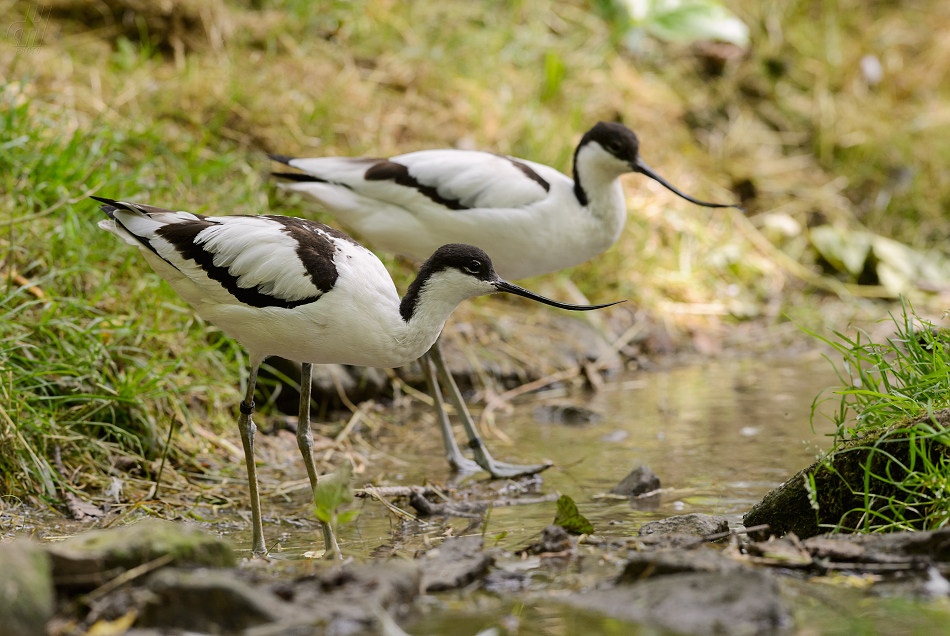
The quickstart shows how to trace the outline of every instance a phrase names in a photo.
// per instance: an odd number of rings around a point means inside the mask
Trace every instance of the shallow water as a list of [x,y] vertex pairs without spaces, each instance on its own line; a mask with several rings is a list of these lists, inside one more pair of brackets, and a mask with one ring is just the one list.
[[[489,436],[486,443],[498,459],[528,463],[550,458],[556,465],[534,480],[484,481],[479,475],[457,478],[451,474],[443,457],[441,440],[428,409],[409,410],[399,415],[401,422],[373,440],[366,472],[356,478],[357,485],[373,480],[382,485],[443,484],[461,489],[474,487],[476,498],[489,500],[556,493],[571,495],[600,536],[633,536],[644,521],[693,512],[725,515],[733,527],[740,526],[742,514],[770,490],[814,460],[817,451],[830,445],[831,424],[819,415],[811,425],[812,400],[838,381],[827,360],[814,355],[792,359],[727,359],[701,365],[611,378],[603,391],[595,393],[548,391],[523,400],[509,413],[498,412],[496,422],[513,443]],[[590,587],[617,576],[623,561],[591,546],[578,546],[579,557],[558,565],[558,559],[501,560],[498,569],[527,574],[525,586],[516,591],[461,590],[422,597],[413,621],[404,626],[410,633],[472,636],[493,626],[521,636],[564,635],[662,634],[662,630],[627,624],[558,603],[559,594]],[[340,528],[340,543],[344,552],[359,559],[372,556],[399,555],[409,558],[444,535],[480,533],[486,540],[515,553],[555,518],[554,502],[494,508],[487,519],[441,518],[410,523],[394,517],[377,501],[366,499],[351,504],[362,512],[356,521]],[[877,597],[860,589],[862,582],[845,578],[836,585],[819,585],[788,579],[786,587],[792,590],[797,634],[949,634],[950,608],[946,598],[932,602]],[[318,565],[305,554],[323,545],[302,486],[287,498],[267,497],[262,500],[267,545],[276,545],[269,561],[247,560],[243,566],[274,576],[293,576],[313,570]],[[634,507],[627,501],[602,496],[632,469],[643,463],[660,475],[663,491],[653,507]],[[194,511],[208,529],[228,537],[246,554],[250,544],[249,524],[232,512],[213,514],[200,505]],[[276,444],[262,480],[300,480],[304,473],[291,435]],[[587,425],[542,423],[534,416],[537,407],[547,404],[568,404],[591,409],[602,418]],[[47,538],[79,532],[86,524],[31,516],[21,522]],[[247,501],[241,475],[234,474],[237,501]]]
[[[818,450],[829,446],[830,423],[818,416],[814,433],[810,421],[812,399],[821,391],[837,381],[827,361],[817,356],[807,358],[722,360],[703,365],[613,378],[601,392],[564,395],[560,390],[543,393],[518,405],[512,414],[497,414],[497,426],[512,439],[512,446],[497,438],[487,438],[487,444],[497,458],[526,464],[549,458],[556,464],[537,479],[517,483],[493,482],[484,484],[485,497],[516,496],[520,485],[530,494],[560,493],[570,495],[601,536],[631,536],[644,521],[693,512],[725,515],[733,526],[740,526],[742,514],[770,490],[813,460]],[[385,485],[452,483],[436,427],[419,423],[419,413],[413,413],[399,434],[412,441],[394,440],[402,464],[381,457],[367,470],[369,476],[385,476]],[[424,535],[443,535],[447,523],[458,533],[470,520],[456,519],[424,525],[399,523],[379,503],[364,501],[359,521],[341,530],[341,545],[347,553],[367,555],[381,545],[394,544],[410,552],[424,544]],[[498,544],[511,549],[523,544],[553,520],[556,506],[550,502],[493,509],[485,533],[489,538],[508,533]],[[635,466],[647,465],[660,476],[663,491],[658,499],[635,508],[630,502],[602,496]],[[602,420],[585,426],[537,422],[534,411],[539,405],[552,403],[582,406],[602,415]],[[314,548],[313,536],[307,532],[289,534],[282,542],[282,558],[292,559]],[[461,480],[460,486],[481,478],[477,475]],[[237,540],[248,545],[249,536]],[[273,518],[281,513],[272,507]]]
[[[733,527],[740,526],[742,515],[766,493],[815,459],[817,452],[830,446],[831,424],[818,414],[812,430],[812,400],[838,381],[828,361],[816,355],[803,358],[721,360],[697,366],[612,378],[603,392],[567,395],[555,390],[520,403],[511,414],[498,414],[497,424],[512,440],[512,446],[490,437],[486,443],[498,459],[531,463],[547,457],[556,463],[537,480],[525,482],[483,482],[480,497],[517,496],[519,484],[529,494],[562,493],[571,496],[601,536],[633,536],[644,521],[693,512],[725,515]],[[556,565],[511,561],[500,563],[501,569],[528,573],[528,583],[519,593],[463,591],[426,596],[415,620],[404,627],[413,634],[446,634],[472,636],[493,627],[522,635],[659,635],[664,631],[621,622],[558,603],[559,593],[590,587],[615,576],[620,566],[592,548],[581,548],[581,557],[560,570]],[[875,598],[845,582],[840,586],[789,581],[794,599],[795,634],[945,634],[949,613],[946,598],[934,602]],[[383,548],[408,556],[442,534],[483,533],[487,542],[511,550],[527,545],[555,517],[554,502],[492,509],[487,525],[458,518],[415,523],[396,520],[374,501],[363,501],[359,521],[343,528],[339,536],[345,552],[367,556]],[[442,457],[440,438],[432,422],[423,425],[424,412],[413,412],[388,446],[383,439],[377,445],[401,461],[378,459],[364,477],[385,476],[385,484],[454,483]],[[637,509],[627,501],[602,497],[636,465],[649,465],[661,478],[663,491],[655,507]],[[534,414],[538,405],[553,403],[583,406],[603,416],[597,423],[579,426],[538,422]],[[307,569],[300,555],[315,547],[315,530],[284,533],[281,558],[292,573]],[[462,487],[480,479],[477,475],[454,484]]]

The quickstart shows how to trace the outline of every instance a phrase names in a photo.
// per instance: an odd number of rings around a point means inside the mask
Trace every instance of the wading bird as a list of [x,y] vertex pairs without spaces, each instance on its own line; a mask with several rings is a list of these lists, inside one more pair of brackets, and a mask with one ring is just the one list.
[[[317,483],[309,421],[311,365],[332,363],[378,367],[398,367],[415,360],[431,348],[452,311],[467,298],[504,291],[568,310],[592,310],[610,305],[568,305],[544,298],[499,278],[487,253],[471,245],[451,244],[440,246],[423,265],[401,301],[391,278],[379,259],[344,233],[317,222],[278,215],[214,217],[95,197],[108,217],[98,226],[137,247],[154,270],[205,319],[242,344],[249,352],[249,380],[238,423],[245,453],[252,510],[254,554],[265,552],[254,456],[255,425],[252,418],[257,371],[265,356],[276,355],[303,363],[297,439],[313,488]],[[329,525],[323,525],[328,554],[339,554]],[[447,447],[450,443],[459,451],[450,430],[443,427]],[[471,445],[475,445],[474,429],[468,431]],[[431,382],[431,370],[423,365]]]
[[[488,253],[501,276],[516,279],[545,274],[578,265],[602,253],[618,240],[628,215],[619,176],[631,172],[642,173],[687,200],[706,207],[738,207],[729,205],[703,202],[683,193],[657,174],[640,158],[638,137],[623,124],[599,122],[583,136],[574,153],[573,179],[546,165],[487,152],[449,149],[420,151],[389,158],[296,158],[270,154],[271,159],[298,169],[300,173],[280,172],[274,175],[291,181],[282,187],[311,196],[337,216],[344,225],[356,231],[374,247],[421,260],[443,243],[456,242],[477,245]],[[516,466],[489,462],[476,455],[477,466],[452,449],[449,460],[457,469],[469,471],[482,467],[495,477],[507,477],[541,471],[551,464]],[[475,430],[453,380],[447,374],[438,342],[429,355],[443,379],[466,430]],[[442,422],[448,418],[436,398],[437,415]],[[438,387],[429,388],[437,396]]]

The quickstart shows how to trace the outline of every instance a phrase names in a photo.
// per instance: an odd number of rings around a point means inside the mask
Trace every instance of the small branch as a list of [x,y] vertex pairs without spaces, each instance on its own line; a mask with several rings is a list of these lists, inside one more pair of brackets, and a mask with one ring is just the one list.
[[753,526],[744,528],[732,529],[728,531],[708,535],[704,535],[701,539],[702,542],[716,541],[723,538],[734,536],[744,535],[756,532],[765,531],[769,529],[769,524],[763,524],[761,525]]
[[154,483],[154,492],[153,497],[158,499],[159,488],[169,449],[177,418],[173,415],[170,423],[169,432],[163,452],[160,467]]

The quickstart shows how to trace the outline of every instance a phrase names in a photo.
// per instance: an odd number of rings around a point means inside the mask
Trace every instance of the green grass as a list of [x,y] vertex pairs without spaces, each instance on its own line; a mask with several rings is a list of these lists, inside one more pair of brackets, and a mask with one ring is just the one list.
[[[0,226],[0,254],[5,270],[30,281],[22,285],[5,275],[0,292],[0,449],[0,494],[33,492],[53,501],[66,483],[54,468],[54,449],[58,447],[68,474],[83,466],[71,488],[99,487],[110,463],[120,454],[152,460],[160,454],[170,418],[176,414],[184,421],[221,412],[235,396],[237,349],[211,327],[201,323],[149,269],[135,249],[121,243],[95,226],[101,216],[97,205],[86,197],[87,192],[135,198],[156,174],[221,179],[222,170],[232,170],[236,156],[218,156],[213,163],[167,148],[158,129],[126,131],[100,125],[77,126],[58,111],[24,97],[22,84],[0,86],[5,108],[0,108],[0,188],[3,208],[17,212]],[[159,193],[184,186],[165,179]]]
[[835,331],[835,339],[820,338],[842,356],[838,374],[844,386],[834,391],[840,396],[837,407],[830,417],[835,425],[834,446],[824,457],[824,466],[831,467],[833,462],[858,458],[860,469],[850,472],[862,478],[859,483],[850,483],[851,491],[863,502],[859,507],[846,511],[839,523],[830,525],[830,529],[867,532],[912,529],[934,529],[946,526],[950,520],[950,430],[946,429],[950,418],[939,412],[950,407],[950,338],[947,331],[917,317],[910,305],[904,305],[901,314],[890,316],[896,332],[882,343],[875,343],[859,329],[853,337]]

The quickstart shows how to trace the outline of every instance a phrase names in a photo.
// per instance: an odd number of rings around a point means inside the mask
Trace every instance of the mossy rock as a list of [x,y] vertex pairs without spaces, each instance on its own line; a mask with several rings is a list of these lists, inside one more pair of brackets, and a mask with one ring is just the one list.
[[39,546],[28,541],[18,541],[0,545],[0,571],[4,572],[0,580],[0,633],[22,636],[46,636],[46,622],[52,617],[54,610],[54,592],[49,558]]
[[225,540],[207,533],[199,528],[185,524],[153,519],[148,519],[137,523],[112,529],[91,531],[48,546],[47,550],[52,558],[56,583],[97,583],[97,575],[117,570],[127,570],[167,555],[171,557],[168,565],[183,566],[231,567],[235,565],[234,551]]
[[[844,442],[833,454],[800,471],[796,475],[768,494],[743,517],[745,527],[769,524],[768,534],[781,536],[793,531],[802,540],[825,532],[831,527],[838,527],[844,531],[859,527],[865,514],[865,479],[869,460],[871,473],[875,475],[890,475],[891,481],[898,482],[907,474],[901,466],[911,465],[911,447],[904,432],[912,425],[931,419],[924,417],[914,421],[897,425]],[[895,485],[878,479],[870,479],[869,492],[880,502],[889,497],[900,497],[902,493]],[[947,446],[932,441],[929,445],[930,460],[936,462],[942,454],[950,452]],[[934,412],[934,420],[943,428],[950,428],[950,408]],[[812,507],[808,490],[809,475],[814,478],[817,510]],[[918,520],[905,514],[905,519],[911,526]]]

